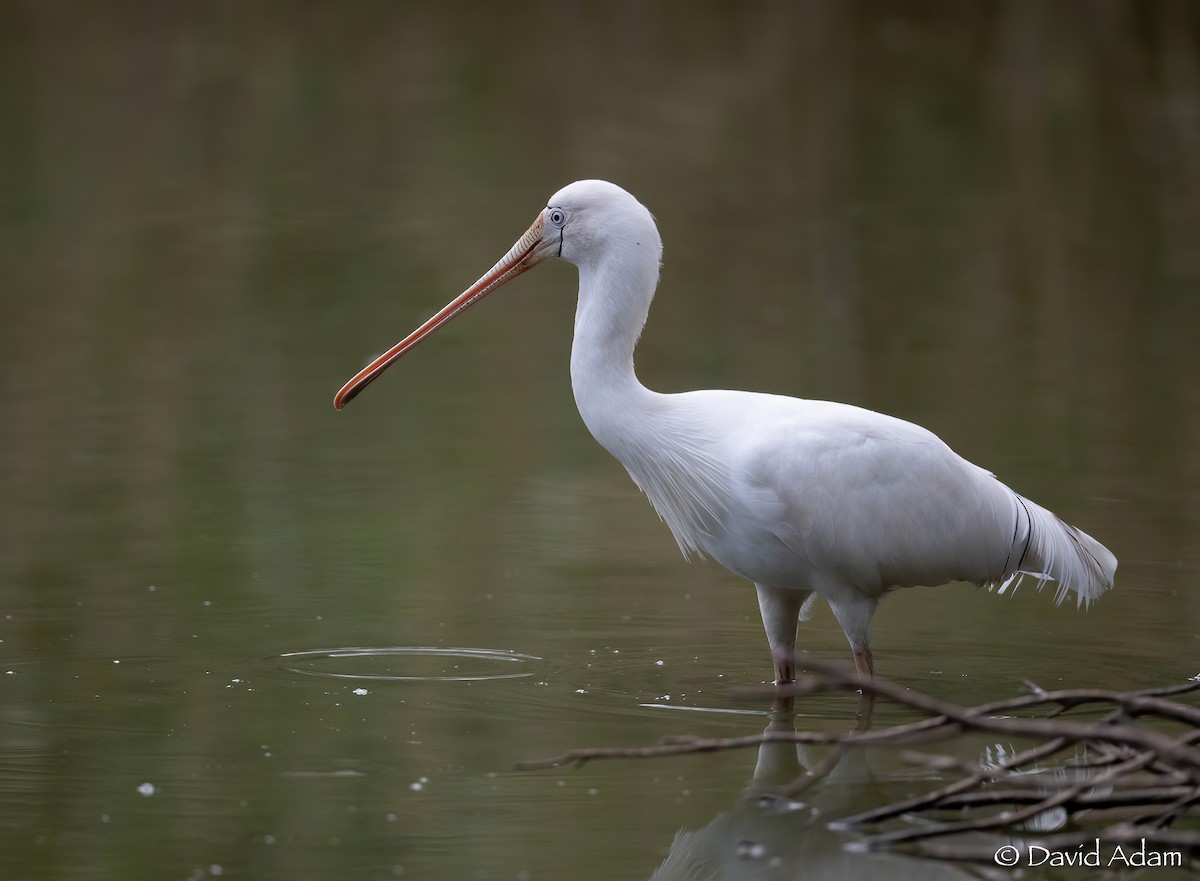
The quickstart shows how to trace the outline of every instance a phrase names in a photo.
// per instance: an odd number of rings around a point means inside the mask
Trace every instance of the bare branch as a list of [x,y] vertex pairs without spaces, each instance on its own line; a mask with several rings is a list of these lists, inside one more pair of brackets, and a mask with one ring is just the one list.
[[[1196,814],[1200,798],[1200,709],[1168,698],[1200,690],[1200,681],[1130,692],[1084,689],[1047,690],[1032,682],[1023,682],[1028,694],[967,708],[877,678],[865,677],[838,665],[810,663],[816,674],[782,689],[742,691],[742,696],[790,698],[834,691],[859,691],[869,699],[886,699],[924,715],[919,720],[872,730],[800,731],[769,729],[760,735],[731,738],[701,738],[689,735],[668,736],[652,747],[575,749],[552,758],[518,765],[521,769],[551,768],[603,758],[646,758],[762,746],[771,743],[801,743],[834,747],[818,763],[778,793],[790,797],[815,785],[836,767],[848,750],[869,745],[908,747],[945,740],[971,730],[1038,742],[995,765],[977,767],[951,755],[906,751],[903,758],[957,779],[931,791],[845,817],[830,825],[843,829],[876,828],[850,845],[862,849],[897,849],[932,858],[994,863],[995,844],[963,844],[953,838],[965,832],[1033,836],[1026,824],[1053,810],[1072,812],[1076,823],[1093,829],[1016,842],[1028,850],[1031,843],[1050,850],[1074,848],[1099,839],[1108,848],[1134,844],[1200,860],[1200,832],[1164,828],[1181,816]],[[1084,752],[1054,767],[1071,770],[1069,782],[1057,774],[1035,773],[1040,763],[1081,744]],[[1108,709],[1092,721],[1060,718],[1065,712],[1093,704]],[[1187,729],[1173,735],[1138,720],[1144,717],[1166,726],[1183,724]],[[886,828],[891,821],[925,815],[921,824]],[[1038,719],[1009,714],[1049,707],[1047,715]],[[955,821],[938,821],[937,813],[956,811]],[[1095,826],[1118,818],[1123,821],[1096,831]]]

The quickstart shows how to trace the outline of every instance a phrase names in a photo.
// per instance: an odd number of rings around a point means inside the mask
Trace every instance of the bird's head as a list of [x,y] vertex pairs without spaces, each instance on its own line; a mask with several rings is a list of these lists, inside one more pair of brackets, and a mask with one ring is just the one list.
[[552,195],[540,216],[544,227],[543,238],[554,255],[582,267],[597,263],[618,253],[627,258],[642,248],[656,263],[661,259],[662,243],[653,218],[649,211],[629,193],[617,185],[602,180],[584,180],[570,184]]
[[636,264],[651,267],[656,276],[662,252],[661,240],[651,213],[625,190],[615,184],[598,180],[584,180],[570,184],[554,194],[529,227],[502,259],[472,285],[427,321],[386,352],[373,360],[348,381],[335,396],[334,407],[340,410],[388,367],[415,345],[485,296],[522,273],[548,258],[561,258],[587,271],[620,256]]

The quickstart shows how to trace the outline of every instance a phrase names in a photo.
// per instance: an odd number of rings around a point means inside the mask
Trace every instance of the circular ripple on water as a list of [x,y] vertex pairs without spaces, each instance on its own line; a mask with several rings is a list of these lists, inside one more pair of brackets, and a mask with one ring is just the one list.
[[278,656],[285,670],[298,674],[358,680],[417,682],[467,682],[524,678],[535,674],[534,666],[543,660],[539,657],[512,651],[476,648],[400,646],[396,647],[349,647],[288,652]]

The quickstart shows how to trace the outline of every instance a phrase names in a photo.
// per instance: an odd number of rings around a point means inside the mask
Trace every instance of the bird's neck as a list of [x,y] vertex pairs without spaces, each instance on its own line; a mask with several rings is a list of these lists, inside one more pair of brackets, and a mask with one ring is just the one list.
[[594,437],[618,458],[623,458],[619,446],[634,439],[630,435],[650,409],[652,400],[659,396],[642,386],[634,371],[634,349],[647,317],[658,275],[657,255],[651,260],[600,261],[596,264],[580,266],[580,287],[571,357],[572,387],[581,416]]
[[707,548],[709,540],[719,531],[731,498],[729,477],[712,450],[711,438],[679,395],[658,394],[642,386],[634,371],[633,350],[646,319],[658,277],[658,253],[650,261],[624,260],[614,269],[580,267],[580,293],[571,358],[572,385],[581,417],[596,440],[621,462],[672,531],[684,555]]

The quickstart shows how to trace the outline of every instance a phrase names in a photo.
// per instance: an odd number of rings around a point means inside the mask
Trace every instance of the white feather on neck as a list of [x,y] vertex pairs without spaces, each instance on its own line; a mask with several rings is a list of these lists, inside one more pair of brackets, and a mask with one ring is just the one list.
[[702,423],[680,412],[678,396],[658,394],[642,386],[634,371],[633,351],[647,316],[656,286],[661,250],[646,247],[643,259],[606,260],[580,265],[580,286],[571,359],[572,385],[579,411],[590,432],[625,468],[671,530],[684,556],[703,553],[704,541],[722,526],[733,498],[729,472],[712,453],[709,440],[697,433]]

